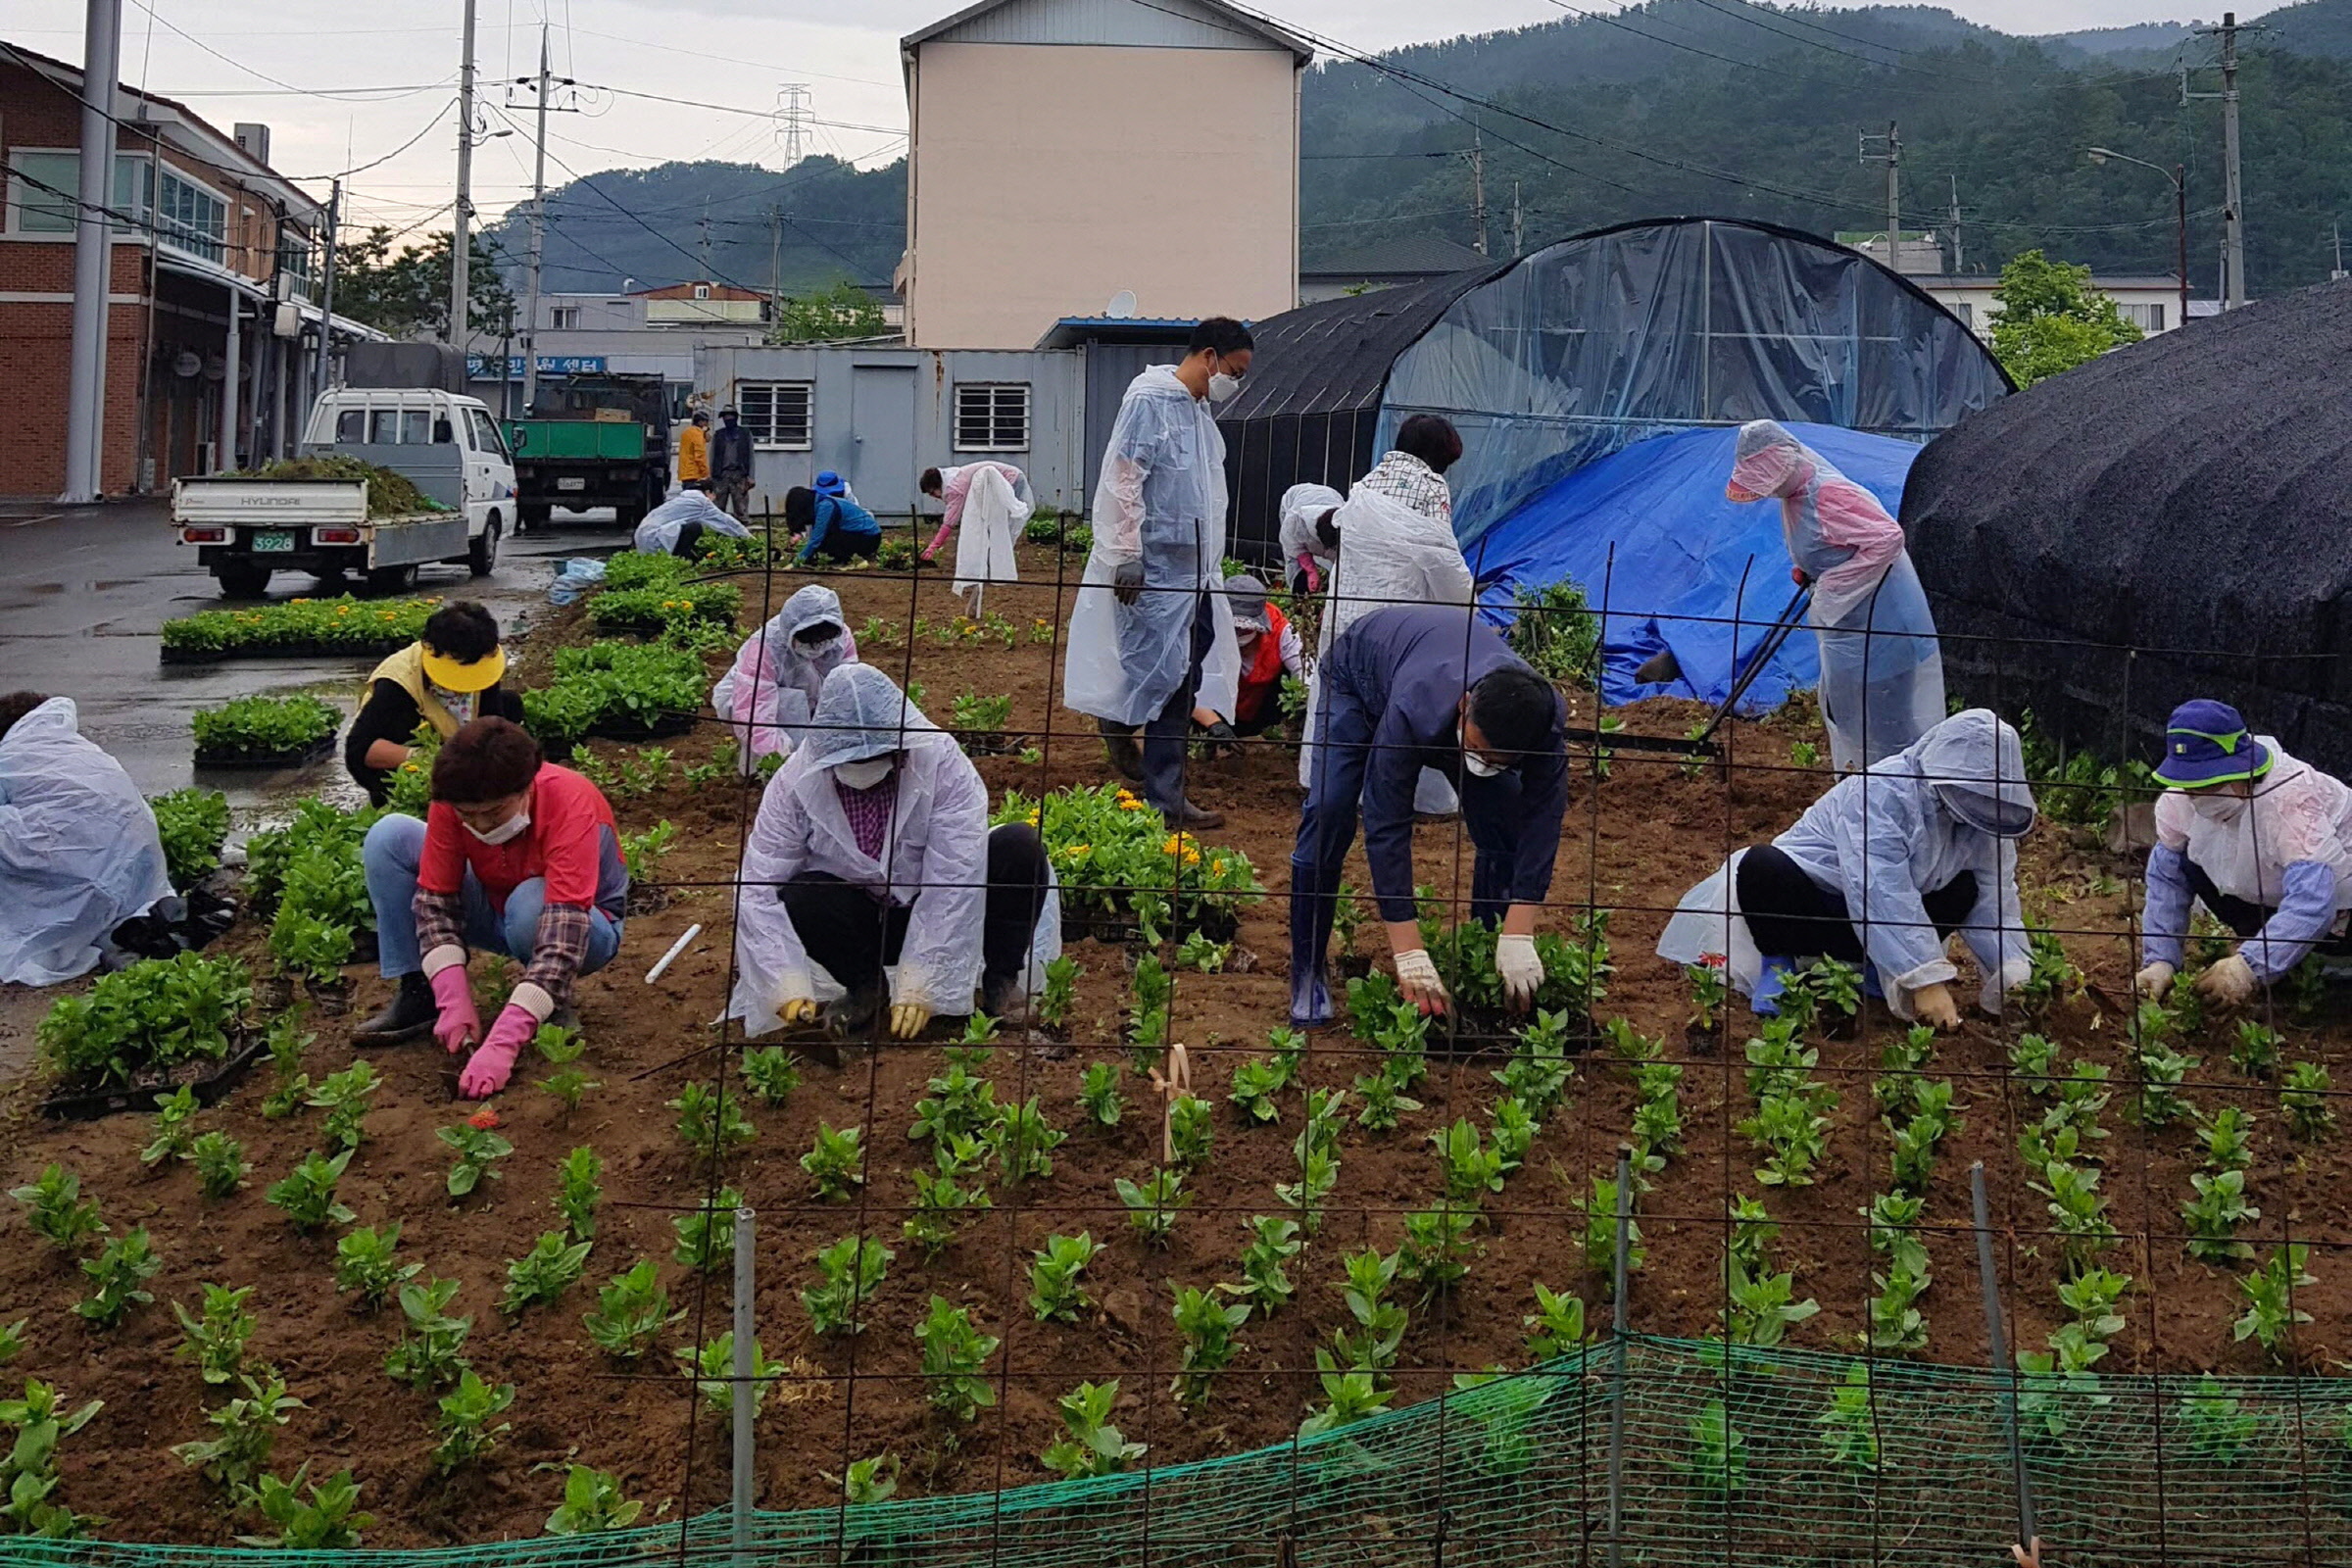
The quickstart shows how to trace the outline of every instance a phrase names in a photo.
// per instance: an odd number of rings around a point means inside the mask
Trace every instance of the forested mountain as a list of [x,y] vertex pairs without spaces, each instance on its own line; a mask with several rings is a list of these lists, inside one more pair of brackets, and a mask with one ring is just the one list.
[[[2105,271],[2168,272],[2176,250],[2172,187],[2160,175],[2125,165],[2090,166],[2082,150],[2096,145],[2188,171],[2192,279],[2212,293],[2220,239],[2220,110],[2210,98],[2180,104],[2178,62],[2189,63],[2195,91],[2218,89],[2212,39],[2159,23],[2032,39],[2001,34],[1936,7],[1781,8],[1746,0],[1648,0],[1626,10],[1403,49],[1371,66],[1329,61],[1310,72],[1303,90],[1303,248],[1307,263],[1402,231],[1427,230],[1468,243],[1474,231],[1468,148],[1483,141],[1491,248],[1505,251],[1515,186],[1530,245],[1618,219],[1682,214],[1756,217],[1818,232],[1885,227],[1885,164],[1861,161],[1857,138],[1899,124],[1904,226],[1936,229],[1967,270],[1989,270],[2034,246]],[[765,288],[773,256],[785,287],[888,279],[903,247],[905,166],[864,172],[823,158],[782,173],[735,164],[692,164],[596,174],[551,195],[551,286],[581,289],[676,280],[700,272],[706,232],[714,276]],[[2250,288],[2263,295],[2326,277],[2334,223],[2352,220],[2352,0],[2306,0],[2260,17],[2241,71]],[[499,234],[509,257],[523,254],[521,226],[513,220]]]

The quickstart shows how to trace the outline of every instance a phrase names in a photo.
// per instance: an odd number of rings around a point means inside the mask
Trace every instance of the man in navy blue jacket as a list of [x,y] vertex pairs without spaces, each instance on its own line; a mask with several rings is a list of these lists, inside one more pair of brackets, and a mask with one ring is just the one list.
[[1495,964],[1512,1007],[1528,1007],[1545,976],[1532,942],[1538,913],[1550,885],[1567,796],[1563,702],[1553,688],[1459,606],[1401,606],[1371,612],[1345,630],[1319,668],[1323,689],[1314,771],[1292,861],[1292,1019],[1301,1025],[1328,1023],[1333,1010],[1323,969],[1343,864],[1354,838],[1360,801],[1373,892],[1387,929],[1401,994],[1428,1014],[1444,1014],[1450,1001],[1420,939],[1413,897],[1414,784],[1423,767],[1438,769],[1456,785],[1475,851],[1471,910],[1473,918],[1501,921]]

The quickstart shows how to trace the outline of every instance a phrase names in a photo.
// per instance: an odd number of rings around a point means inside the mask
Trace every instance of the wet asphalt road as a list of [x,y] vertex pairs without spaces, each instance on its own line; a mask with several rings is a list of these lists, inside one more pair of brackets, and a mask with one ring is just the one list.
[[[285,802],[314,791],[358,799],[340,765],[340,750],[304,768],[270,772],[193,769],[191,710],[248,694],[313,692],[353,712],[372,661],[249,660],[194,667],[160,664],[158,628],[164,620],[223,604],[212,579],[196,566],[194,548],[178,546],[161,503],[129,503],[24,518],[0,517],[0,690],[32,689],[76,700],[82,731],[119,759],[144,792],[154,794],[195,783],[226,791],[240,832],[282,810]],[[489,579],[472,579],[464,566],[429,566],[420,571],[417,594],[472,597],[486,604],[510,631],[546,608],[545,592],[564,556],[608,553],[629,540],[602,512],[503,544],[498,568]],[[271,599],[311,595],[318,590],[308,574],[286,573],[271,582]]]

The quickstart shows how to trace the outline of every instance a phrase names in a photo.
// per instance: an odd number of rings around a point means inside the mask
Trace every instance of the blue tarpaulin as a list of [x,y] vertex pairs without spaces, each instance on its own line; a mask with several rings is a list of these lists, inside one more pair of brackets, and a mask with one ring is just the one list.
[[[1490,620],[1506,624],[1517,593],[1573,580],[1603,618],[1601,698],[1611,706],[1661,694],[1720,704],[1728,697],[1739,671],[1790,609],[1794,594],[1777,501],[1739,505],[1725,497],[1738,430],[1722,427],[1659,435],[1593,462],[1540,491],[1496,523],[1469,550]],[[1895,512],[1918,444],[1834,426],[1794,422],[1789,430]],[[1818,647],[1808,628],[1787,639],[1740,699],[1742,713],[1766,712],[1819,678]],[[1672,684],[1640,684],[1636,668],[1663,650],[1672,650],[1684,673]]]

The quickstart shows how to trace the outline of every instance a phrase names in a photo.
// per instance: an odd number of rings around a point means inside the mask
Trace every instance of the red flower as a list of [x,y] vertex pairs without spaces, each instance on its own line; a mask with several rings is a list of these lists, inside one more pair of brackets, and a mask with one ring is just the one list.
[[469,1125],[475,1128],[485,1130],[495,1129],[501,1125],[501,1119],[495,1108],[485,1105],[467,1118]]

